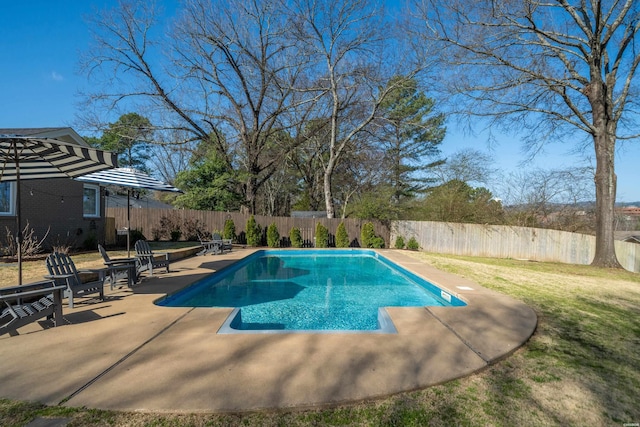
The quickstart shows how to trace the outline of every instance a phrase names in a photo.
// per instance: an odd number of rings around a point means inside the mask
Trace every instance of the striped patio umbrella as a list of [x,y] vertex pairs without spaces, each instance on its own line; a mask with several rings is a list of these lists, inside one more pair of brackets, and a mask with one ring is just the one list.
[[92,173],[78,178],[79,181],[95,183],[106,185],[115,185],[127,188],[127,256],[130,256],[130,189],[144,189],[158,191],[183,192],[177,188],[156,179],[142,172],[132,168],[127,168],[121,167]]
[[117,154],[58,140],[53,138],[31,137],[16,135],[0,135],[0,182],[16,181],[16,237],[18,261],[18,284],[22,285],[22,244],[23,240],[21,218],[21,181],[35,179],[72,178],[117,166]]

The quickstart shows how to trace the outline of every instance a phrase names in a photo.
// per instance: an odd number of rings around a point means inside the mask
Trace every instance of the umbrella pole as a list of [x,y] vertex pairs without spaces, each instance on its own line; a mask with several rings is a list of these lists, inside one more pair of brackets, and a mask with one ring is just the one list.
[[17,251],[18,269],[18,286],[22,286],[22,241],[23,239],[21,225],[21,192],[20,173],[19,160],[17,146],[17,142],[14,141],[14,150],[16,169],[16,223],[17,227],[16,234]]
[[130,191],[131,190],[127,189],[127,256],[129,259],[130,255]]

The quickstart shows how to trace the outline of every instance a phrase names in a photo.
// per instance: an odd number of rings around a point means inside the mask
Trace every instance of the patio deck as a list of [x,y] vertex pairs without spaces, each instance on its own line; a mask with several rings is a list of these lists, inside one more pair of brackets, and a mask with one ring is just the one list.
[[106,290],[107,301],[80,302],[74,309],[64,308],[65,326],[43,330],[37,323],[24,327],[16,337],[0,336],[0,397],[41,402],[50,405],[153,412],[218,412],[317,406],[364,400],[426,387],[471,374],[508,355],[524,343],[536,329],[536,314],[525,304],[464,279],[438,270],[399,251],[381,251],[385,256],[466,301],[468,306],[460,308],[388,308],[399,334],[262,334],[217,335],[217,331],[231,310],[216,308],[170,308],[154,306],[153,301],[179,289],[253,252],[249,249],[236,249],[230,253],[189,258],[171,263],[172,273],[160,273],[131,289]]

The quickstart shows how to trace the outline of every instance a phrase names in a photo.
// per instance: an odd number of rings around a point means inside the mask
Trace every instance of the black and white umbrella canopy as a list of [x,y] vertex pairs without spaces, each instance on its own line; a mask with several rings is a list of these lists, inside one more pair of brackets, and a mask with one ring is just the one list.
[[[105,185],[114,185],[128,188],[143,189],[158,191],[178,192],[182,192],[181,190],[154,178],[145,173],[132,168],[127,168],[121,167],[85,175],[77,179],[78,181],[94,183]],[[130,213],[131,205],[129,200],[131,191],[127,191],[127,256],[130,256]]]
[[0,135],[0,182],[34,179],[69,178],[77,177],[94,172],[117,167],[117,154],[50,138]]
[[113,185],[131,188],[145,189],[158,191],[181,192],[178,188],[172,186],[156,179],[142,172],[132,168],[127,168],[121,167],[97,172],[82,176],[79,181],[95,183],[105,185]]
[[18,262],[18,284],[22,285],[22,237],[21,210],[21,181],[35,179],[74,178],[94,172],[117,167],[117,154],[63,141],[52,138],[15,135],[0,135],[0,182],[16,181],[16,222],[17,226],[16,235]]

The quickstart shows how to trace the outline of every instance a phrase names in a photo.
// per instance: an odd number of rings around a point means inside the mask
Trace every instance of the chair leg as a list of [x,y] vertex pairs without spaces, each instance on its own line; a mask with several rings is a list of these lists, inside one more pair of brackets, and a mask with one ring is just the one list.
[[52,318],[56,327],[62,325],[63,320],[62,301],[62,290],[58,290],[54,292],[54,299],[53,301],[55,306],[54,311]]

